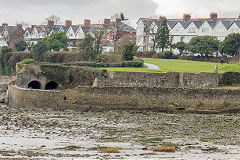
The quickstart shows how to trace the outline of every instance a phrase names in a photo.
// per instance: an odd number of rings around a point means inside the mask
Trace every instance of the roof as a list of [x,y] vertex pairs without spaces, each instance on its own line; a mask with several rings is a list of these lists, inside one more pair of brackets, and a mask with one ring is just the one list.
[[[228,29],[229,29],[234,22],[238,25],[239,29],[240,27],[240,23],[239,19],[233,18],[218,18],[214,20],[210,20],[209,18],[198,18],[194,19],[190,19],[186,21],[185,21],[182,19],[167,19],[167,22],[170,28],[173,29],[177,23],[180,23],[183,27],[185,29],[192,23],[194,23],[197,28],[200,28],[204,22],[206,22],[210,25],[212,29],[216,26],[218,22],[222,22],[225,28]],[[161,24],[161,20],[159,19],[141,18],[137,21],[139,22],[141,20],[146,28],[150,27],[153,22],[154,22],[159,26]]]

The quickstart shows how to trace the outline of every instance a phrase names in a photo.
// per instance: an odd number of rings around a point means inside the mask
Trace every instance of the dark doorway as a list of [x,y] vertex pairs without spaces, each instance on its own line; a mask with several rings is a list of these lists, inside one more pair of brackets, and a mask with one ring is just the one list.
[[38,81],[32,81],[28,84],[28,88],[35,89],[41,89],[42,87],[41,83]]
[[55,82],[53,81],[51,81],[47,83],[45,87],[45,90],[53,90],[58,88],[58,84]]

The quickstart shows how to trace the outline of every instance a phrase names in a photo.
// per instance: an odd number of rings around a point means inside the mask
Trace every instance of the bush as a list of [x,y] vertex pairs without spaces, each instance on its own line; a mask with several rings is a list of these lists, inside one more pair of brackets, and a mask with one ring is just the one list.
[[133,60],[133,56],[135,55],[136,51],[136,46],[133,44],[127,44],[129,45],[125,45],[123,51],[122,55],[122,59],[125,61],[129,61]]
[[173,53],[169,51],[168,51],[164,52],[163,60],[164,59],[172,59],[173,57]]
[[21,61],[22,62],[17,63],[17,65],[19,69],[23,68],[24,64],[30,64],[36,62],[32,59],[25,59]]
[[1,49],[1,53],[4,53],[2,54],[8,53],[13,51],[13,49],[7,46],[3,46]]
[[115,54],[111,52],[107,53],[105,53],[98,56],[97,58],[97,62],[110,63],[121,63],[122,59],[122,56],[119,54]]
[[225,72],[222,77],[221,82],[220,80],[220,85],[230,86],[236,84],[240,84],[240,72]]
[[152,58],[153,55],[157,53],[153,51],[150,52],[139,52],[135,53],[136,58],[137,57],[148,58]]
[[16,42],[14,45],[16,49],[16,51],[22,51],[26,50],[27,46],[28,46],[26,42],[23,40],[19,40],[21,41]]
[[164,58],[164,52],[159,52],[161,53],[156,53],[151,57],[154,58]]

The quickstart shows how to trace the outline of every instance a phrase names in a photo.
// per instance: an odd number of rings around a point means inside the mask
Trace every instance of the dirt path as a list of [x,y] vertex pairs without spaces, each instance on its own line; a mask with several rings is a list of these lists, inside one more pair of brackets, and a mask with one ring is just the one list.
[[[120,111],[98,112],[80,112],[68,111],[62,112],[49,110],[35,109],[28,110],[26,109],[16,109],[5,106],[0,106],[0,159],[12,159],[16,158],[21,159],[100,159],[162,159],[170,160],[187,159],[240,159],[240,152],[239,148],[240,142],[240,118],[238,114],[216,115],[178,114],[169,114],[147,111]],[[175,152],[157,152],[153,151],[153,147],[158,147],[163,145],[172,146],[176,146]],[[107,147],[113,147],[118,149],[118,153],[102,153],[102,149]]]
[[149,68],[147,69],[151,69],[160,70],[160,67],[154,64],[146,63],[143,64],[145,65]]

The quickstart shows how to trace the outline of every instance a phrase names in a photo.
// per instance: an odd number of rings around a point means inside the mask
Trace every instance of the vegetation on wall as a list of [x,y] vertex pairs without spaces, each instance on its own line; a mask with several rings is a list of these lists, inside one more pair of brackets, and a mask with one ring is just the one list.
[[70,66],[59,64],[43,64],[40,66],[46,77],[51,80],[63,85],[64,86],[68,88],[72,88],[76,87],[80,85],[82,86],[87,85],[87,86],[92,85],[96,77],[106,77],[106,71],[104,70],[97,69],[86,67]]

